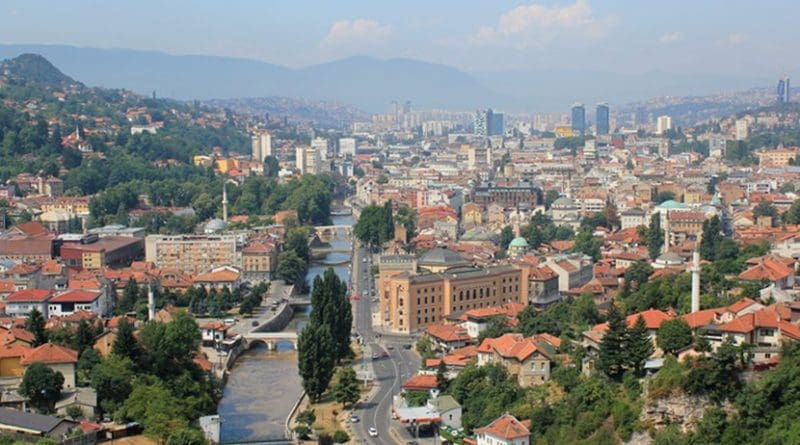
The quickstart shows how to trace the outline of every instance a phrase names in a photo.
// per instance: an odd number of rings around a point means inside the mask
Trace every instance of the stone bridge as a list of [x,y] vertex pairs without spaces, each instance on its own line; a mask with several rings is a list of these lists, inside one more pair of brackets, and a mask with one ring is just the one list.
[[251,332],[243,336],[247,344],[247,349],[258,342],[265,344],[270,351],[276,350],[278,343],[291,343],[293,349],[297,350],[298,332]]

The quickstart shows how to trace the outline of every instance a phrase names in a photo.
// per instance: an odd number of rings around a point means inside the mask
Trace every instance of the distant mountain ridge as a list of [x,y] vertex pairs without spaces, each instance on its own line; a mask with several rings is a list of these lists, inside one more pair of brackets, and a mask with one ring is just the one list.
[[256,60],[215,56],[173,55],[155,51],[85,48],[62,45],[0,45],[0,58],[11,58],[23,53],[41,54],[66,73],[90,85],[128,89],[146,95],[156,92],[158,96],[203,100],[278,96],[345,103],[372,113],[386,111],[391,102],[410,100],[414,109],[446,109],[467,111],[486,107],[513,112],[560,111],[567,113],[572,102],[585,102],[589,109],[597,101],[611,102],[613,106],[663,95],[697,95],[743,89],[766,84],[764,79],[719,75],[697,76],[656,72],[637,74],[621,74],[606,72],[570,72],[541,70],[533,72],[482,72],[470,73],[445,65],[403,58],[386,59],[358,56],[296,69]]
[[45,58],[37,54],[24,53],[12,59],[4,60],[0,61],[0,72],[5,77],[24,82],[32,82],[44,85],[58,88],[79,83],[62,72]]

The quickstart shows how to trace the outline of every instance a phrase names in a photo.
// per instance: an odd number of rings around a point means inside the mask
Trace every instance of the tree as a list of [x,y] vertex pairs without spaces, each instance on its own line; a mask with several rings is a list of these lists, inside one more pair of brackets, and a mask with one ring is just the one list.
[[785,223],[790,224],[800,224],[800,199],[794,201],[788,210],[783,214],[782,219]]
[[332,268],[328,268],[322,275],[315,278],[311,297],[312,309],[310,316],[310,321],[318,325],[326,325],[329,329],[335,346],[333,351],[334,357],[337,362],[351,354],[350,345],[350,335],[352,327],[352,314],[350,302],[346,295],[347,287],[345,283],[341,281]]
[[117,414],[119,418],[129,421],[137,421],[144,427],[144,431],[147,436],[161,440],[165,440],[173,433],[188,427],[189,423],[186,414],[186,404],[176,397],[164,386],[160,384],[151,384],[137,383]]
[[43,412],[47,412],[51,411],[55,403],[60,397],[64,382],[64,376],[59,372],[55,371],[43,364],[39,363],[34,363],[28,366],[22,380],[19,390],[20,394],[30,399],[33,405]]
[[629,358],[628,368],[638,376],[643,375],[644,366],[645,362],[650,358],[654,351],[654,347],[651,339],[648,334],[647,326],[643,317],[639,315],[633,327],[629,330],[628,337],[628,346],[626,351]]
[[305,278],[307,266],[306,262],[301,258],[292,250],[288,250],[281,253],[278,257],[278,265],[276,269],[276,278],[284,280],[288,284],[293,284],[301,288],[305,287]]
[[379,206],[372,204],[364,208],[361,213],[357,222],[353,227],[353,235],[363,243],[374,246],[378,246],[392,239],[394,234],[394,225],[391,202],[390,200],[383,206]]
[[47,334],[45,328],[45,320],[42,314],[35,306],[31,311],[26,321],[25,328],[34,335],[34,340],[32,346],[36,347],[48,342],[47,341]]
[[91,349],[94,342],[94,330],[87,320],[81,319],[75,332],[72,346],[77,350],[80,356],[86,349]]
[[133,278],[128,280],[124,289],[122,299],[117,304],[115,312],[120,316],[133,311],[136,304],[140,297],[140,289],[135,279]]
[[616,204],[613,201],[609,200],[606,203],[604,210],[604,214],[608,227],[613,230],[617,228],[621,227],[621,222]]
[[132,327],[125,316],[120,318],[117,331],[117,335],[112,345],[112,353],[122,358],[128,358],[132,363],[137,364],[140,362],[142,352],[138,340],[135,338]]
[[128,397],[132,390],[132,384],[134,377],[132,361],[126,357],[111,354],[94,367],[91,373],[91,387],[96,391],[100,409],[106,413],[114,413]]
[[554,189],[549,189],[545,194],[545,208],[549,210],[553,202],[558,199],[560,195],[559,191]]
[[310,322],[303,330],[298,339],[298,365],[299,373],[302,379],[302,386],[312,401],[318,402],[321,396],[327,389],[333,374],[335,359],[335,344],[328,326]]
[[651,259],[655,260],[660,255],[664,242],[664,232],[661,226],[660,212],[656,212],[651,217],[649,226],[647,230],[647,238],[646,242]]
[[285,250],[288,251],[293,251],[302,259],[306,262],[308,262],[310,258],[310,251],[308,242],[309,236],[306,228],[298,227],[289,230],[286,237]]
[[307,409],[298,413],[298,414],[296,419],[297,423],[303,424],[309,427],[313,425],[316,420],[316,416],[313,409]]
[[690,345],[693,340],[691,328],[683,318],[675,318],[675,319],[664,321],[659,328],[657,334],[657,345],[666,352],[673,355],[685,347]]
[[702,227],[702,235],[699,250],[701,258],[710,261],[714,261],[716,258],[717,251],[723,239],[721,222],[719,216],[715,215],[713,217],[704,221]]
[[334,398],[338,403],[342,403],[344,407],[348,405],[352,406],[359,401],[360,395],[356,374],[352,367],[344,367],[338,372],[335,384],[332,390]]
[[653,271],[653,269],[651,265],[645,261],[636,261],[625,270],[624,277],[626,285],[636,283],[637,287],[647,282]]
[[768,201],[761,201],[753,208],[753,215],[755,218],[764,217],[770,217],[772,220],[772,227],[776,226],[778,222],[778,212],[774,205]]
[[575,239],[575,243],[573,247],[573,252],[579,252],[591,257],[596,261],[600,259],[601,253],[602,241],[593,235],[593,230],[585,226],[578,234]]
[[447,379],[446,372],[447,371],[444,359],[442,358],[439,362],[437,368],[436,377],[436,381],[437,389],[442,392],[446,390],[449,384],[449,380]]
[[608,328],[600,343],[599,358],[597,368],[613,379],[618,380],[622,377],[627,362],[628,332],[625,318],[613,303],[608,311]]
[[342,444],[348,443],[350,441],[350,437],[345,431],[341,430],[336,430],[333,435],[333,440],[335,443]]
[[206,445],[207,441],[202,431],[195,428],[183,428],[170,434],[166,441],[166,445]]
[[511,242],[514,238],[514,232],[511,226],[506,225],[502,230],[500,236],[500,249],[504,251],[506,250]]
[[270,156],[264,157],[264,166],[263,168],[264,172],[264,176],[271,178],[277,177],[280,170],[279,162],[276,157]]
[[498,315],[490,318],[485,328],[479,333],[478,344],[479,344],[486,338],[497,338],[508,332],[511,332],[511,328],[509,325],[507,317],[503,315]]

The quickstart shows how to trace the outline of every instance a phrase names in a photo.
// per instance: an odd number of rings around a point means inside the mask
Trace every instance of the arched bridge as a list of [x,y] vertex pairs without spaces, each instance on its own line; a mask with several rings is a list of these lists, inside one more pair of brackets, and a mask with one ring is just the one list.
[[269,350],[276,350],[278,343],[291,343],[293,349],[297,349],[298,336],[296,332],[252,332],[244,335],[248,347],[249,347],[258,342],[265,344]]

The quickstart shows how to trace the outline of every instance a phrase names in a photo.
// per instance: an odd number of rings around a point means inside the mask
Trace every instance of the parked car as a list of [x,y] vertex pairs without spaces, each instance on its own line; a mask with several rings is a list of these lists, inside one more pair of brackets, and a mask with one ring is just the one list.
[[359,417],[355,415],[351,415],[350,417],[350,421],[351,423],[355,423],[359,422]]

